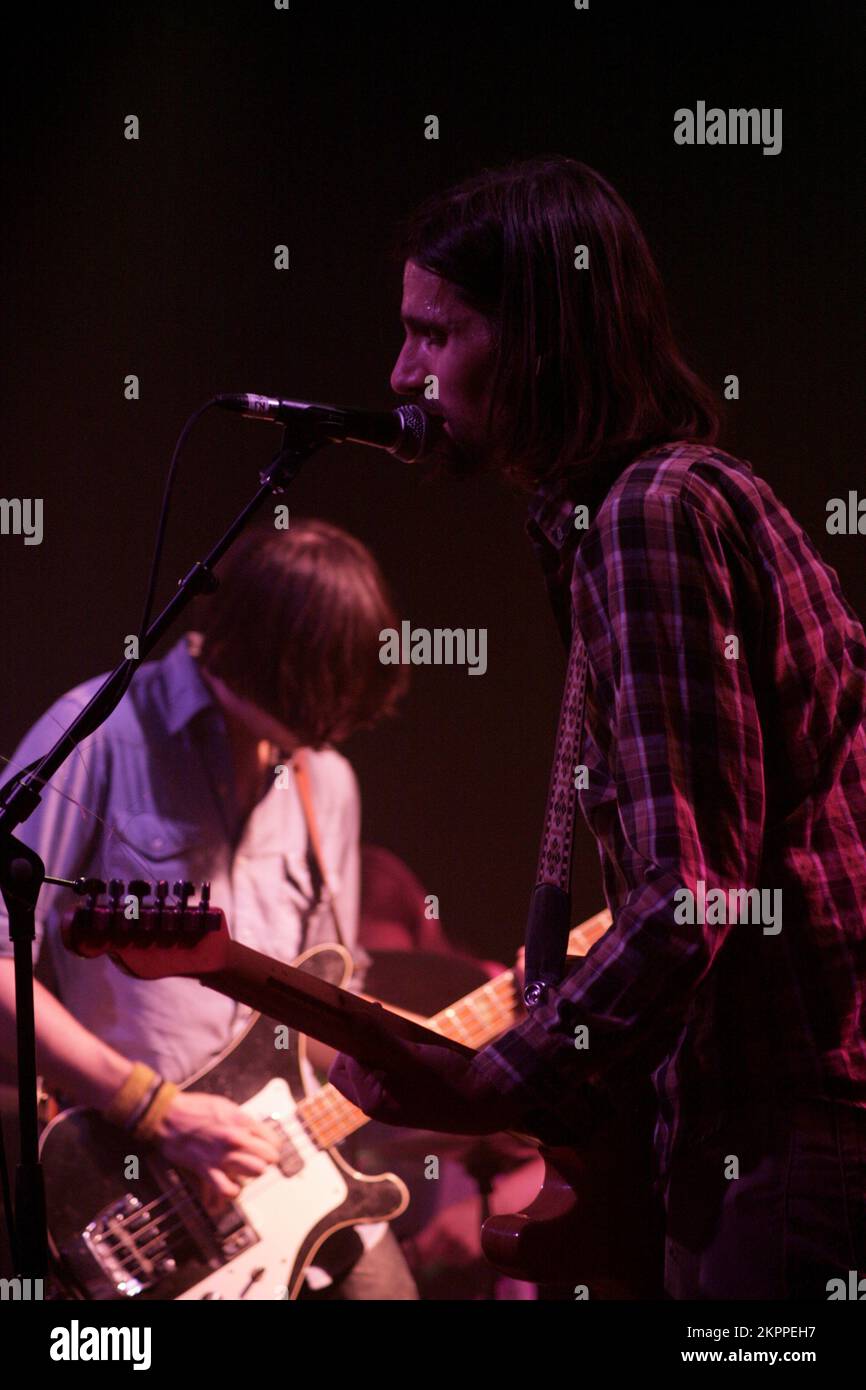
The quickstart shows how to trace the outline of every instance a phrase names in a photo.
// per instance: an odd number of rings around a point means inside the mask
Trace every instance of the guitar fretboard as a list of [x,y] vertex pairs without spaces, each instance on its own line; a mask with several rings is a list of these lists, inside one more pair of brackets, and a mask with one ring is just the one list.
[[[522,1008],[515,973],[509,969],[427,1021],[427,1028],[476,1049],[482,1047],[519,1020]],[[349,1101],[332,1084],[328,1083],[298,1104],[297,1112],[314,1141],[322,1148],[334,1146],[367,1123],[367,1116]],[[575,955],[585,955],[593,944],[611,926],[611,914],[604,909],[574,928],[569,937],[569,951]]]
[[[427,1022],[429,1029],[476,1049],[487,1044],[517,1020],[521,1004],[514,972],[508,971],[496,977],[441,1012]],[[312,1095],[299,1103],[298,1113],[315,1142],[321,1147],[334,1146],[367,1123],[367,1116],[349,1101],[332,1084],[328,1083]]]

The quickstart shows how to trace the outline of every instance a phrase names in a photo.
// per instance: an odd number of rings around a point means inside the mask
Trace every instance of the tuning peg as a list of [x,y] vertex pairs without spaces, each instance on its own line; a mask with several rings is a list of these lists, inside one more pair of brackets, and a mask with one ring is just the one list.
[[156,925],[161,924],[170,886],[166,880],[159,880],[155,886],[154,895],[156,902]]
[[121,897],[123,896],[124,884],[122,880],[113,877],[109,882],[108,887],[108,891],[112,910],[116,910],[119,906]]
[[186,911],[189,898],[193,895],[195,891],[194,884],[190,881],[176,881],[173,885],[173,893],[179,904],[181,911]]
[[204,912],[209,909],[210,901],[210,894],[211,886],[209,881],[206,881],[201,884],[198,907],[200,911]]
[[137,898],[140,906],[143,899],[151,894],[151,886],[147,881],[141,880],[131,880],[128,886],[128,895]]
[[100,879],[94,878],[87,878],[84,883],[84,892],[87,897],[87,907],[92,908],[96,906],[96,900],[98,896],[106,891],[106,883]]

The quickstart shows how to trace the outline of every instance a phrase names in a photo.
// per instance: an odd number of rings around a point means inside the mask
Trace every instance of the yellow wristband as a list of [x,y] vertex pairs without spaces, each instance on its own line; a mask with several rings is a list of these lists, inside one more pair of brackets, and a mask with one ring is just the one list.
[[157,1078],[157,1074],[152,1068],[140,1062],[134,1062],[130,1072],[103,1112],[106,1119],[112,1124],[123,1126],[130,1118]]
[[150,1105],[133,1130],[135,1137],[145,1141],[154,1139],[161,1120],[179,1091],[179,1087],[172,1082],[163,1082]]

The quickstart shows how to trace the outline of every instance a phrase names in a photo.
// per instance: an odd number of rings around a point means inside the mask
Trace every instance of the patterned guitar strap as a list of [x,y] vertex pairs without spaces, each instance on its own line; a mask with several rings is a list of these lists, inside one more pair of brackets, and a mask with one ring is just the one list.
[[571,920],[570,887],[574,825],[577,801],[576,771],[582,752],[585,710],[587,661],[585,645],[575,626],[573,632],[556,740],[536,881],[531,897],[525,939],[525,979],[524,1000],[529,1010],[544,1002],[549,986],[559,983],[564,974]]

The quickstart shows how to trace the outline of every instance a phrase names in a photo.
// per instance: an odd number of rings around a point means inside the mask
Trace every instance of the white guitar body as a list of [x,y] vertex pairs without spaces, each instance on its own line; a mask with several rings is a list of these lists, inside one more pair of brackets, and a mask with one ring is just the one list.
[[[138,1180],[123,1178],[129,1137],[106,1123],[97,1112],[79,1107],[57,1115],[41,1138],[52,1254],[78,1296],[90,1299],[132,1298],[190,1300],[294,1300],[317,1251],[327,1237],[343,1227],[392,1219],[408,1206],[408,1189],[394,1173],[368,1177],[352,1168],[333,1145],[365,1119],[330,1087],[305,1088],[304,1041],[290,1031],[288,1050],[275,1051],[273,1022],[254,1014],[246,1028],[214,1062],[184,1083],[184,1088],[227,1096],[274,1131],[282,1155],[259,1177],[248,1181],[222,1214],[205,1209],[190,1176],[166,1166],[156,1150],[149,1151]],[[328,945],[310,949],[295,964],[316,974],[348,979],[353,966],[345,949]]]

